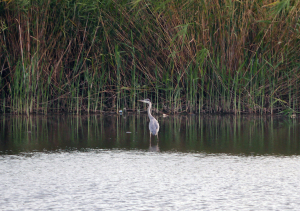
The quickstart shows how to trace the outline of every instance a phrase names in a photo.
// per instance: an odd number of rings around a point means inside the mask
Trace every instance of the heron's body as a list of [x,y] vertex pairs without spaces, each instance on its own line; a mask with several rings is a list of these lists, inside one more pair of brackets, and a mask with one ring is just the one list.
[[145,103],[148,103],[149,105],[147,109],[148,116],[150,120],[149,126],[150,134],[150,138],[152,133],[153,136],[154,135],[158,136],[159,127],[159,123],[158,122],[151,114],[151,110],[152,104],[150,100],[148,99],[144,99],[146,100],[138,100]]
[[150,120],[149,127],[150,133],[153,135],[158,135],[159,128],[159,124],[157,120],[153,118],[154,119]]

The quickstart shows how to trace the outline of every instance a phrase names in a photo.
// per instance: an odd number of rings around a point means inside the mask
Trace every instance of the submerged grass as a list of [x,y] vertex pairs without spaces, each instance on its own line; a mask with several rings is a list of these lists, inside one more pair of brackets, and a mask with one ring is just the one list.
[[299,18],[300,2],[287,0],[272,2],[268,0],[225,1],[215,0],[193,1],[187,0],[159,1],[127,0],[91,1],[87,0],[67,1],[47,0],[49,1],[0,1],[0,88],[1,112],[26,113],[70,112],[75,114],[107,111],[116,112],[124,109],[137,111],[142,105],[136,100],[147,97],[155,102],[153,109],[171,113],[261,113],[295,113],[299,110],[300,46],[299,32],[300,26]]

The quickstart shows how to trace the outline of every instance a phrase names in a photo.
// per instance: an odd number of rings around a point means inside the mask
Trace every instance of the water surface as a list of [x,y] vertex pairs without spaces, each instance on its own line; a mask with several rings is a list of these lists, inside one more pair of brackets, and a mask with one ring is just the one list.
[[107,116],[61,116],[34,116],[30,117],[2,116],[0,120],[0,188],[1,192],[0,203],[0,210],[201,210],[297,210],[300,205],[300,177],[299,120],[281,117],[233,116],[170,116],[166,118],[159,117],[160,126],[159,141],[152,136],[150,143],[147,115]]
[[300,155],[300,125],[298,119],[290,119],[285,117],[233,116],[198,116],[194,115],[182,116],[170,116],[166,118],[158,117],[160,125],[159,138],[159,143],[153,136],[151,143],[152,148],[149,149],[150,141],[147,115],[128,115],[124,116],[110,115],[78,116],[59,115],[55,116],[33,116],[29,117],[19,116],[2,116],[0,119],[0,154],[16,154],[24,152],[37,152],[63,150],[110,149],[139,150],[145,151],[150,150],[158,150],[161,152],[194,152],[217,153],[254,155]]

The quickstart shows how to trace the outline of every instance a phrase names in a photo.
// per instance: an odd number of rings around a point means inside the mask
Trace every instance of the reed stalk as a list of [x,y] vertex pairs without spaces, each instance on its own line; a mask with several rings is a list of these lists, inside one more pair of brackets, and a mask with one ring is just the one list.
[[214,0],[196,1],[182,0],[184,1],[168,0],[147,2],[140,0],[111,0],[104,2],[81,0],[71,2],[63,0],[34,1],[0,1],[0,84],[2,108],[0,112],[21,113],[33,113],[64,112],[76,113],[87,112],[117,111],[126,107],[133,110],[141,106],[136,101],[141,98],[149,98],[155,101],[155,110],[172,113],[184,112],[201,113],[270,113],[287,111],[299,112],[299,91],[300,66],[299,51],[300,47],[299,28],[300,1],[281,0],[271,3],[267,0],[225,1]]

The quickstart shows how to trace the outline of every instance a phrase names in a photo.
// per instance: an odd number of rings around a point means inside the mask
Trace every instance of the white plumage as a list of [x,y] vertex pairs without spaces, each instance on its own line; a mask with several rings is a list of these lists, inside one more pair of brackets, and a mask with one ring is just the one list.
[[138,100],[141,102],[149,104],[148,108],[147,109],[148,116],[150,120],[149,124],[150,136],[152,135],[150,134],[158,136],[159,127],[159,123],[158,122],[151,114],[151,110],[150,110],[152,106],[152,104],[150,100],[148,99],[144,99],[146,100]]

